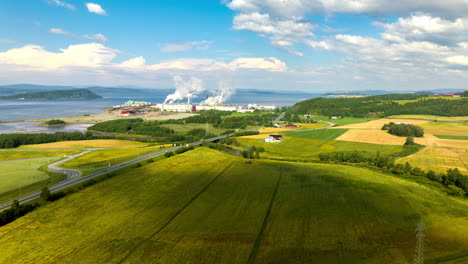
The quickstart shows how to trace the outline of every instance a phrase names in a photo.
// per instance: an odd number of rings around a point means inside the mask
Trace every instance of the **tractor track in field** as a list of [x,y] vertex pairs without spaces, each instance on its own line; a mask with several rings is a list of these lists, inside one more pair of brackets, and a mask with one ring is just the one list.
[[268,224],[269,219],[272,209],[273,204],[276,198],[279,187],[281,182],[282,176],[282,167],[280,167],[280,174],[278,177],[272,196],[270,200],[269,206],[264,217],[263,222],[255,241],[248,259],[247,264],[252,264],[255,262],[258,251],[263,238],[264,233]]
[[227,166],[218,174],[207,184],[194,196],[181,208],[172,216],[158,229],[149,236],[142,242],[137,245],[131,249],[127,255],[123,257],[120,261],[116,262],[116,263],[120,264],[125,262],[136,250],[142,246],[148,241],[157,235],[163,230],[177,217],[187,208],[201,195],[215,182],[233,165],[233,162],[232,162]]

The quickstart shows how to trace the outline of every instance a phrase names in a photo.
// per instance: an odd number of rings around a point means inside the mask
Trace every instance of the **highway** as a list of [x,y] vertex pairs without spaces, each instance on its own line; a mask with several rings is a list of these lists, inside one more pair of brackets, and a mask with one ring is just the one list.
[[[65,159],[50,165],[48,170],[61,173],[65,172],[67,175],[66,179],[48,188],[52,192],[57,192],[82,183],[110,172],[115,171],[151,158],[163,155],[167,152],[174,151],[188,145],[191,146],[196,146],[200,145],[205,141],[211,142],[220,140],[221,139],[233,136],[234,132],[229,134],[223,135],[203,140],[190,143],[185,145],[163,150],[145,155],[122,163],[111,166],[102,170],[83,177],[78,177],[82,174],[79,171],[61,168],[57,166],[67,161],[98,149],[89,149],[84,152],[77,155],[71,156]],[[37,191],[15,199],[21,204],[33,201],[39,198],[41,191]],[[9,208],[12,204],[13,200],[11,200],[0,204],[0,212]],[[248,129],[243,131],[259,130],[259,127]]]

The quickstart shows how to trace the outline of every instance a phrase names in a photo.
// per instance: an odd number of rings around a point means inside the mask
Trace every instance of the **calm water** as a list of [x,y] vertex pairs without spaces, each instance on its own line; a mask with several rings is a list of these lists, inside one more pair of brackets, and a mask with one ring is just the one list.
[[[119,93],[118,91],[111,93],[99,94],[105,98],[100,99],[86,100],[47,100],[43,101],[33,100],[24,100],[0,101],[0,110],[2,114],[0,117],[0,121],[8,121],[39,118],[48,118],[89,114],[94,114],[102,112],[105,107],[122,104],[129,100],[136,100],[148,101],[152,103],[161,103],[166,97],[169,91],[165,90],[150,90],[140,94],[130,95],[127,93]],[[243,105],[252,104],[264,104],[280,106],[290,106],[300,101],[319,96],[315,94],[299,93],[281,93],[250,91],[239,91],[226,103]],[[0,123],[0,133],[31,132],[84,131],[90,125],[72,125],[61,127],[37,127],[35,122],[17,122],[13,123]],[[205,98],[200,97],[198,101],[194,99],[194,103],[197,103]]]

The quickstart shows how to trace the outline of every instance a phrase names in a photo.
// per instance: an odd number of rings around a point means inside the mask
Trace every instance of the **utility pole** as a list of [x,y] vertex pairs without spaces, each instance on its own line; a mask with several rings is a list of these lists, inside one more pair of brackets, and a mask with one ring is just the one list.
[[416,235],[417,240],[416,243],[416,247],[414,259],[414,264],[424,264],[424,239],[425,235],[424,233],[425,229],[425,225],[422,219],[419,223],[417,228],[416,229],[417,234]]

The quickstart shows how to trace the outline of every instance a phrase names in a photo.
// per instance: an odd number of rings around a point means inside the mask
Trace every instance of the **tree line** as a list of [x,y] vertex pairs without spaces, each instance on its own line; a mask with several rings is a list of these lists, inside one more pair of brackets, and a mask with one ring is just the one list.
[[[371,113],[382,117],[386,116],[408,114],[427,115],[450,116],[464,116],[468,111],[468,99],[464,98],[457,100],[452,100],[428,98],[424,99],[427,95],[397,94],[373,96],[359,98],[315,98],[303,101],[296,104],[291,108],[294,112],[301,114],[312,114],[330,116],[361,117],[369,117]],[[404,104],[398,104],[392,100],[413,100],[418,99],[417,101]]]
[[90,139],[97,139],[103,137],[97,137],[93,136],[91,132],[84,133],[76,132],[57,132],[52,134],[43,133],[37,134],[0,134],[0,148],[14,148],[18,147],[22,145],[33,144],[38,144],[55,142],[64,141],[85,140]]

